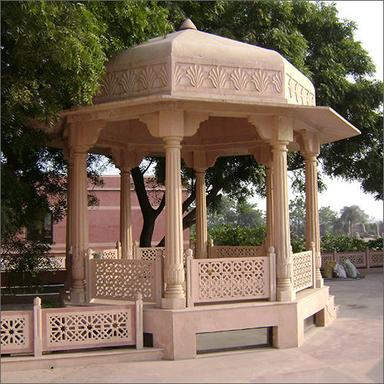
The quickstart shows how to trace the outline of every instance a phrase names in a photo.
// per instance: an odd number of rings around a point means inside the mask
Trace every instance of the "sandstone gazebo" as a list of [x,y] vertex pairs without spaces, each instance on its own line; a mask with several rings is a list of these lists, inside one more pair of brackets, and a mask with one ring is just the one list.
[[[321,145],[360,134],[358,130],[330,108],[316,106],[314,85],[277,52],[198,31],[190,20],[186,20],[178,31],[151,40],[121,53],[108,63],[102,88],[92,105],[64,111],[58,132],[66,146],[69,160],[69,228],[67,245],[72,251],[72,272],[71,303],[80,304],[86,301],[84,282],[88,245],[86,165],[87,152],[110,154],[121,171],[121,232],[122,260],[132,260],[132,240],[130,218],[130,170],[139,164],[146,155],[166,155],[166,237],[162,283],[158,306],[144,308],[144,331],[153,334],[155,346],[163,347],[167,358],[193,357],[196,352],[196,333],[222,330],[269,327],[273,330],[273,345],[277,347],[299,346],[304,340],[304,318],[315,315],[318,325],[325,325],[334,315],[333,301],[321,278],[320,269],[321,262],[317,197],[317,158]],[[265,244],[255,252],[250,248],[242,250],[240,256],[229,253],[227,257],[208,259],[205,183],[205,170],[213,165],[218,156],[252,155],[266,167],[267,209],[267,234]],[[306,242],[308,251],[293,256],[290,240],[287,181],[287,151],[300,151],[305,160],[306,184]],[[183,260],[182,209],[180,164],[182,159],[196,171],[197,242],[194,259]],[[189,271],[185,285],[185,266]]]

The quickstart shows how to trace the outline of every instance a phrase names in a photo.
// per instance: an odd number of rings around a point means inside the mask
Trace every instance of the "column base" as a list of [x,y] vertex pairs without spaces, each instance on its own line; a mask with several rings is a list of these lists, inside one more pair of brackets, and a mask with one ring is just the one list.
[[290,302],[295,300],[296,298],[296,293],[292,290],[277,290],[276,295],[276,299],[277,301],[286,302]]
[[316,279],[315,283],[315,287],[318,288],[322,288],[324,286],[324,282],[322,278],[318,279]]
[[70,302],[73,304],[85,304],[85,293],[83,289],[73,288],[70,291]]
[[161,303],[161,308],[164,309],[185,309],[186,307],[186,299],[184,298],[162,298]]

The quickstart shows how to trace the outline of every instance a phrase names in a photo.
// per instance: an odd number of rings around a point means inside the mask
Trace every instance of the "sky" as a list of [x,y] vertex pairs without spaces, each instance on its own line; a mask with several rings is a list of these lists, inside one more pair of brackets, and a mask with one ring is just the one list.
[[[335,1],[339,14],[340,19],[347,19],[355,21],[357,25],[357,29],[355,33],[355,40],[360,41],[364,49],[366,49],[376,65],[376,73],[374,77],[383,80],[383,1],[379,1]],[[323,179],[327,187],[326,191],[319,195],[319,207],[329,206],[338,213],[344,206],[357,205],[362,209],[374,220],[383,220],[383,202],[375,200],[372,195],[363,193],[358,182],[347,182],[339,178],[330,178],[325,176]],[[259,208],[265,210],[265,199],[255,198],[251,201],[257,204]],[[107,173],[118,174],[117,170],[110,167]]]

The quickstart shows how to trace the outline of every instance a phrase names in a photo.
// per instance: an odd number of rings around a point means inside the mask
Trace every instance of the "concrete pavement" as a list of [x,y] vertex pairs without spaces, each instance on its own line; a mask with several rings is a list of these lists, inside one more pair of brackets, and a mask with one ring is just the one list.
[[366,275],[365,279],[342,281],[335,280],[326,282],[340,307],[337,320],[327,328],[314,328],[307,332],[305,344],[299,348],[281,350],[270,348],[200,355],[196,360],[172,361],[153,361],[92,365],[83,367],[44,369],[14,372],[1,372],[1,383],[139,383],[176,382],[205,383],[214,382],[285,383],[383,383],[383,269],[375,269],[362,272]]

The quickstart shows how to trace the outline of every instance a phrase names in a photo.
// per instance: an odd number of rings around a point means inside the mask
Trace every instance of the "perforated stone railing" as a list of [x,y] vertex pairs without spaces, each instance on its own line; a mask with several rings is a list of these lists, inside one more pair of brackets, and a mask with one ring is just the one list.
[[121,247],[119,242],[116,243],[116,248],[101,250],[102,251],[98,251],[91,249],[89,250],[88,254],[92,256],[93,258],[98,259],[120,259],[121,257]]
[[33,311],[16,312],[12,311],[3,311],[1,322],[1,354],[32,353],[37,357],[46,351],[59,351],[128,345],[136,345],[137,350],[143,347],[143,302],[139,293],[135,302],[131,304],[119,305],[55,308],[41,309],[41,299],[35,298]]
[[322,259],[322,264],[323,266],[326,260],[330,260],[338,262],[341,262],[347,259],[349,259],[357,268],[361,268],[382,267],[383,265],[384,250],[374,251],[367,249],[364,251],[356,251],[344,252],[322,253],[321,257]]
[[135,299],[137,292],[141,292],[144,302],[151,302],[160,304],[162,292],[162,257],[160,256],[153,260],[143,260],[121,259],[117,260],[109,259],[96,259],[90,258],[86,264],[87,298],[90,302],[95,299],[120,300],[125,300],[132,301]]
[[189,307],[199,303],[210,303],[226,301],[238,301],[256,299],[266,299],[275,300],[275,256],[272,249],[268,256],[226,258],[204,259],[194,259],[190,254],[187,258],[187,303]]
[[213,246],[208,247],[208,258],[225,258],[246,257],[253,257],[265,255],[266,251],[264,245],[258,246],[217,246],[213,245]]
[[134,250],[134,259],[147,260],[155,260],[157,256],[163,256],[164,258],[165,248],[163,247],[135,247]]
[[314,261],[313,250],[293,254],[293,282],[294,290],[297,292],[302,290],[313,286],[315,269],[314,268],[314,264],[313,259]]
[[1,316],[1,354],[14,353],[24,353],[33,352],[33,320],[32,311],[2,311]]

